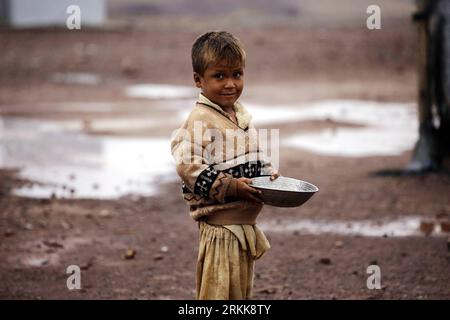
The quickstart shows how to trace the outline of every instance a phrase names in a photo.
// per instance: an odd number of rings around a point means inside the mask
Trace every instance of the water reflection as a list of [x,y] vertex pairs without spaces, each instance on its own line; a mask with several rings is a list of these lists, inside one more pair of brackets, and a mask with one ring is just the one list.
[[416,216],[408,216],[395,219],[363,220],[347,220],[315,219],[281,220],[272,220],[263,222],[259,224],[262,229],[268,232],[282,233],[291,231],[301,234],[317,235],[326,234],[332,234],[348,236],[383,237],[383,236],[394,237],[419,236],[424,235],[442,235],[447,232],[442,227],[446,224],[425,220],[424,218]]
[[153,195],[157,193],[159,184],[175,177],[170,150],[169,140],[158,138],[123,138],[103,136],[92,136],[77,132],[65,131],[66,125],[62,122],[55,122],[43,120],[4,118],[2,143],[0,147],[0,167],[18,167],[22,169],[20,173],[22,177],[39,183],[14,190],[15,195],[46,198],[51,196],[62,197],[89,198],[112,198],[127,194]]

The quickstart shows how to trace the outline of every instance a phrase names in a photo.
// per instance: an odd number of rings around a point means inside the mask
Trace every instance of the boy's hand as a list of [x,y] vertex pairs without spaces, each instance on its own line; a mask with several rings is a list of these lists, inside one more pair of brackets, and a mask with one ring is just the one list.
[[270,179],[272,181],[276,179],[280,176],[282,175],[277,171],[275,171],[271,174]]
[[248,178],[242,177],[237,179],[237,187],[236,189],[237,197],[240,198],[259,203],[263,203],[263,201],[259,198],[259,194],[263,193],[262,192],[248,185],[252,183],[252,180]]

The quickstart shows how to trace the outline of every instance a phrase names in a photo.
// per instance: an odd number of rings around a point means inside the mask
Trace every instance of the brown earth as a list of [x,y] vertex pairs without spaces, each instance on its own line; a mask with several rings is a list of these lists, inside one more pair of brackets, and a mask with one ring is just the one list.
[[[179,183],[168,183],[161,186],[163,196],[153,197],[130,196],[114,200],[63,199],[32,199],[15,197],[10,189],[29,182],[18,178],[16,170],[2,169],[0,173],[0,244],[2,255],[0,266],[0,299],[192,299],[195,286],[194,274],[197,248],[197,225],[189,217],[186,205],[182,202]],[[60,105],[69,102],[111,102],[115,108],[107,117],[113,118],[130,116],[153,117],[144,100],[127,98],[122,90],[128,84],[145,82],[191,85],[189,49],[198,32],[186,30],[147,31],[137,28],[120,28],[108,30],[91,30],[74,33],[56,29],[14,31],[0,29],[0,46],[4,53],[0,58],[0,109],[3,116],[36,117],[58,119],[92,119],[99,116],[82,110],[77,113],[57,112]],[[374,33],[360,27],[304,28],[289,26],[231,29],[246,44],[248,55],[245,101],[272,103],[293,103],[332,98],[413,102],[416,96],[414,27],[406,19]],[[255,299],[449,299],[450,257],[445,236],[393,237],[376,237],[317,235],[302,235],[297,232],[275,233],[267,232],[272,248],[256,265]],[[450,177],[445,173],[410,176],[373,174],[380,170],[404,168],[411,157],[410,151],[395,157],[346,158],[320,156],[300,150],[285,148],[280,151],[282,175],[301,177],[319,186],[320,192],[301,208],[282,209],[266,206],[260,217],[261,223],[273,218],[372,219],[417,215],[437,221],[450,220]],[[53,72],[88,72],[100,75],[101,83],[97,86],[57,84],[49,80]],[[366,269],[369,264],[378,264],[382,271],[382,290],[368,290]],[[66,286],[68,265],[79,265],[82,269],[82,289],[70,291]],[[282,132],[288,132],[300,124],[306,129],[339,126],[346,124],[304,122],[279,126]],[[175,128],[162,127],[157,132],[129,129],[120,135],[167,135]],[[137,252],[131,260],[123,258],[128,248]]]

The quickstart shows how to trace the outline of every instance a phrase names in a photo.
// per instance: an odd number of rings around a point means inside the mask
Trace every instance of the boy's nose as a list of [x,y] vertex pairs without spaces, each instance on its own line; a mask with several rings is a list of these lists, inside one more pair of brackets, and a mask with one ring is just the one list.
[[233,80],[234,79],[228,78],[225,84],[225,88],[234,88],[235,86],[235,84]]

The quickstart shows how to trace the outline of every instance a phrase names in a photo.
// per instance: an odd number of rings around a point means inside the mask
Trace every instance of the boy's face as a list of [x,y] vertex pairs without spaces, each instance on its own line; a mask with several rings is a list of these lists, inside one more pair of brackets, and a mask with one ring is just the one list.
[[232,108],[234,104],[240,96],[244,86],[243,69],[242,65],[228,66],[225,61],[219,61],[219,62],[208,67],[205,71],[203,76],[200,75],[194,72],[194,80],[197,87],[201,89],[203,94],[210,100],[223,108]]

